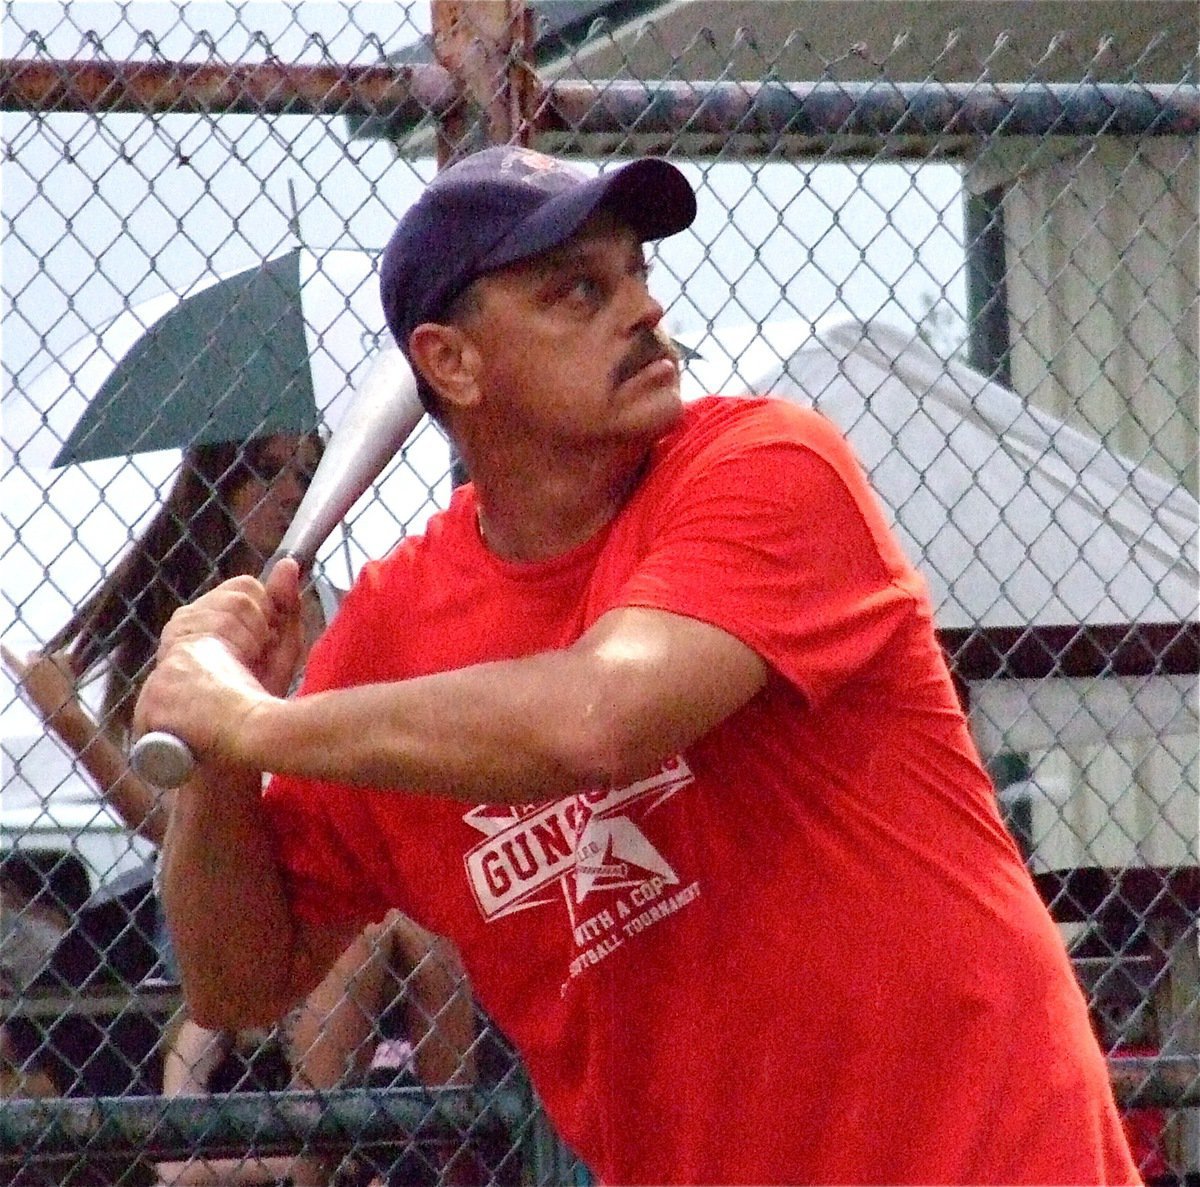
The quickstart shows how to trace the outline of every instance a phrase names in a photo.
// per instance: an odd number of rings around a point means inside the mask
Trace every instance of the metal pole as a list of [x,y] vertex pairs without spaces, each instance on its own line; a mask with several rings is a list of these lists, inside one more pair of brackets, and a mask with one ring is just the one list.
[[453,81],[444,68],[433,63],[408,66],[281,65],[274,63],[212,65],[180,62],[56,61],[0,59],[0,110],[33,113],[75,112],[97,114],[116,112],[208,114],[301,114],[369,116],[412,125],[429,115],[440,116],[450,109],[456,97]]
[[439,167],[488,144],[528,144],[532,135],[534,108],[539,89],[532,57],[532,16],[523,0],[431,0],[434,53],[440,66],[459,83],[463,99],[439,119],[438,151]]
[[521,1091],[499,1090],[486,1094],[471,1089],[408,1087],[383,1089],[349,1088],[319,1092],[239,1093],[208,1096],[134,1096],[90,1098],[5,1099],[0,1110],[0,1173],[6,1183],[29,1162],[76,1162],[83,1158],[140,1155],[154,1159],[171,1159],[200,1154],[210,1157],[295,1154],[302,1148],[314,1151],[344,1151],[354,1147],[399,1147],[460,1140],[464,1134],[512,1133],[528,1116],[529,1102]]
[[412,127],[429,115],[445,123],[461,117],[463,104],[476,108],[482,143],[526,143],[543,133],[768,137],[935,139],[943,143],[997,136],[1200,136],[1200,85],[1117,84],[1003,84],[857,83],[560,81],[540,88],[529,55],[528,16],[519,0],[434,0],[436,64],[395,67],[236,65],[0,59],[0,110],[47,113],[163,112],[353,115],[383,117],[392,125]]
[[[432,0],[431,7],[434,51],[440,66],[458,82],[463,99],[446,110],[438,121],[437,150],[439,169],[489,144],[529,144],[533,131],[534,107],[539,90],[532,55],[532,15],[523,0]],[[451,459],[452,484],[458,486],[469,477],[456,452]]]

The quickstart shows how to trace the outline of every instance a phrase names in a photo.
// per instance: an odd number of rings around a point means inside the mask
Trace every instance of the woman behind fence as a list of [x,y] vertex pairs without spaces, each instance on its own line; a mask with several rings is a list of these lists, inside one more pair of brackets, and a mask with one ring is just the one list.
[[[4,648],[3,659],[49,728],[67,746],[129,829],[157,847],[163,843],[171,796],[149,785],[130,768],[127,759],[133,706],[154,657],[159,634],[174,610],[230,576],[258,573],[276,549],[308,485],[323,448],[319,436],[268,436],[245,443],[208,444],[185,451],[181,471],[160,510],[102,585],[75,612],[41,652],[22,660]],[[426,1083],[459,1082],[469,1073],[473,1022],[470,1002],[456,974],[457,962],[434,937],[412,931],[395,915],[354,942],[300,1013],[293,1061],[298,1084],[329,1087],[338,1081],[332,1070],[352,1067],[356,1058],[349,1046],[369,1037],[357,1027],[346,1029],[346,1017],[367,1018],[387,1004],[380,995],[389,987],[372,972],[380,946],[388,947],[392,932],[403,927],[408,962],[427,971],[406,981],[404,991],[414,997],[412,1017],[436,1019],[441,1039],[422,1035],[427,1053],[416,1064]],[[233,1052],[236,1036],[206,1031],[183,1015],[173,1026],[164,1059],[163,1089],[166,1096],[208,1091]],[[163,1182],[184,1184],[258,1183],[287,1178],[317,1184],[325,1172],[319,1162],[253,1158],[210,1161],[199,1157],[159,1166]],[[315,580],[305,595],[306,634],[310,646],[336,608],[334,590]],[[98,722],[78,694],[82,685],[103,670],[106,679]],[[377,990],[375,997],[361,990],[351,1005],[344,998],[360,976]],[[171,975],[170,948],[162,934],[156,937]],[[417,935],[425,936],[426,952],[413,951]],[[323,1020],[332,1030],[321,1036]]]

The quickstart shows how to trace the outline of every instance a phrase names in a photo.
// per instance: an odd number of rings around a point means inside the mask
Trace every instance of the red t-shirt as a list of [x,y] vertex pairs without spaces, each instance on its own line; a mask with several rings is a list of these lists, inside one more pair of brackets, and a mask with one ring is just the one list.
[[844,439],[815,413],[773,400],[712,398],[694,404],[656,450],[648,476],[614,522],[575,551],[543,563],[510,564],[490,554],[477,537],[473,488],[460,488],[447,511],[362,574],[309,663],[305,690],[392,680],[565,646],[614,606],[648,606],[704,620],[739,637],[767,660],[774,674],[761,694],[654,775],[623,788],[563,789],[562,799],[517,808],[275,779],[265,799],[295,911],[309,922],[376,918],[393,905],[458,943],[478,997],[515,1043],[559,1132],[603,1181],[629,1183],[1136,1182],[1104,1064],[1062,943],[1000,821],[935,638],[925,585],[901,552]]

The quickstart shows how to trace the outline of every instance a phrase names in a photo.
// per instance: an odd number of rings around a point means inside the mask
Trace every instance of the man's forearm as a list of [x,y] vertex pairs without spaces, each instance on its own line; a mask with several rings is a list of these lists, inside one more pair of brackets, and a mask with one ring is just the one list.
[[[575,676],[576,660],[564,651],[503,663],[485,664],[391,684],[365,685],[293,699],[262,702],[240,724],[237,760],[280,772],[366,786],[402,788],[465,799],[469,802],[534,800],[615,777],[589,742],[589,718],[596,721],[586,683]],[[619,752],[620,733],[600,723],[594,731],[611,751]]]
[[176,731],[197,753],[238,767],[361,786],[424,792],[471,802],[536,802],[596,786],[621,786],[652,773],[666,757],[681,752],[756,695],[769,678],[767,665],[750,646],[714,625],[669,612],[624,608],[605,613],[573,646],[514,659],[488,662],[388,683],[362,684],[287,700],[269,692],[219,637],[202,632],[182,640],[161,659],[143,689],[134,719],[136,728]]
[[748,645],[714,626],[682,616],[633,608],[605,614],[574,646],[511,660],[489,662],[387,684],[368,684],[285,701],[259,699],[235,721],[231,752],[238,762],[297,775],[370,786],[423,791],[473,802],[532,802],[595,786],[620,786],[653,773],[664,759],[685,749],[753,697],[767,683],[768,666]]
[[194,780],[177,791],[162,855],[162,896],[186,994],[196,1022],[212,1028],[240,1028],[273,1022],[290,1006],[296,997],[294,933],[261,814],[261,780],[257,774],[240,771],[216,776],[211,768],[202,768]]

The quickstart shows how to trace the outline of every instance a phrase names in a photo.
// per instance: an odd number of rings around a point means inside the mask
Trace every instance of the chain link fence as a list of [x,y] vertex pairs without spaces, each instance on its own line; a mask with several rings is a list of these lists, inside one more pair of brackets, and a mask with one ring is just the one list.
[[[1073,950],[1146,1176],[1168,1182],[1200,1175],[1200,993],[1197,715],[1198,180],[1197,17],[1189,4],[1022,6],[1019,26],[988,28],[1010,8],[955,25],[952,5],[861,5],[849,25],[842,4],[503,3],[215,5],[8,3],[4,14],[2,240],[4,470],[0,538],[5,646],[18,658],[44,645],[141,535],[198,442],[331,425],[384,346],[373,267],[394,222],[446,159],[493,140],[518,139],[600,169],[643,151],[668,154],[696,184],[701,211],[693,229],[654,248],[655,286],[685,357],[688,393],[761,391],[816,404],[848,433],[934,593],[940,627],[1007,820]],[[338,994],[272,1033],[213,1037],[188,1026],[164,950],[152,882],[154,848],[98,790],[86,758],[49,731],[6,675],[0,694],[3,735],[3,896],[0,1154],[12,1182],[583,1182],[588,1173],[555,1143],[504,1040],[464,994],[452,953],[394,919],[368,937]],[[446,502],[456,474],[444,438],[425,424],[321,552],[319,570],[335,588]],[[81,689],[84,709],[103,718],[99,679]]]

